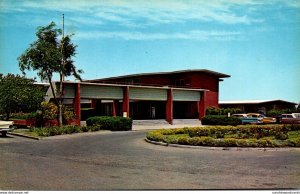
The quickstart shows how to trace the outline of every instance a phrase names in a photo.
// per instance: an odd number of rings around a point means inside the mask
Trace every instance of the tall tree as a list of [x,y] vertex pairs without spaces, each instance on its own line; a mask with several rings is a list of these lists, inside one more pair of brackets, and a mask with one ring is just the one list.
[[34,80],[28,79],[19,75],[9,74],[4,76],[0,73],[0,112],[5,114],[7,120],[9,119],[11,112],[18,111],[30,112],[31,111],[36,111],[39,107],[44,98],[44,93],[39,86],[34,85]]
[[[69,76],[73,75],[77,79],[81,80],[80,74],[82,73],[82,70],[77,70],[72,59],[76,54],[76,47],[71,41],[71,36],[73,35],[62,36],[62,30],[56,27],[56,23],[52,22],[46,27],[38,27],[36,32],[37,40],[31,44],[29,48],[18,58],[19,62],[19,66],[21,71],[25,76],[25,70],[32,70],[37,71],[38,76],[43,80],[47,79],[50,83],[51,90],[54,98],[55,102],[59,109],[59,114],[58,116],[60,125],[62,125],[62,101],[63,99],[62,84],[64,80],[64,76]],[[52,84],[53,73],[58,73],[60,77],[60,83],[58,87],[58,96]]]

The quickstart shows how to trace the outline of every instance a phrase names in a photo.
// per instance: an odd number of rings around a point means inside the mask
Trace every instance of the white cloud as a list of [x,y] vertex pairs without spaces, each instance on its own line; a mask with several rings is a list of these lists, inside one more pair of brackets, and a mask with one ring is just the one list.
[[[171,37],[157,31],[153,33],[144,34],[141,32],[137,32],[138,29],[143,28],[151,31],[153,26],[160,25],[160,27],[175,24],[183,24],[189,21],[204,22],[214,25],[218,24],[231,26],[240,24],[249,26],[256,23],[264,23],[264,15],[258,13],[265,7],[273,4],[280,4],[294,8],[300,8],[300,0],[267,0],[263,1],[259,0],[196,0],[149,0],[145,1],[137,0],[108,0],[104,1],[96,0],[91,0],[87,1],[83,0],[42,0],[38,1],[28,0],[20,1],[0,0],[0,16],[6,13],[13,13],[18,12],[25,13],[32,13],[27,17],[20,17],[14,16],[12,23],[16,25],[24,24],[34,26],[45,25],[45,18],[49,19],[48,13],[52,13],[51,17],[60,24],[60,14],[65,12],[66,18],[66,26],[77,34],[77,31],[83,28],[91,30],[95,30],[95,32],[84,32],[80,38],[95,37],[117,37],[126,39],[169,39],[173,37],[184,39],[205,39],[205,37],[213,37],[208,35],[197,36],[191,32],[185,33],[173,33]],[[113,31],[111,32],[96,32],[96,30],[104,30],[102,29]],[[3,19],[11,21],[9,17]],[[136,32],[129,32],[131,30]]]
[[[91,0],[87,1],[81,0],[59,0],[29,1],[31,0],[23,1],[15,1],[3,0],[1,4],[1,12],[20,11],[29,11],[40,10],[62,12],[74,12],[81,15],[84,14],[89,15],[90,20],[98,19],[99,20],[118,22],[126,26],[134,26],[134,21],[138,18],[144,18],[149,23],[163,23],[182,22],[189,20],[210,21],[229,24],[249,24],[258,21],[253,18],[243,15],[238,15],[230,9],[233,6],[241,6],[254,5],[256,1],[248,0],[241,1],[237,0],[232,1],[218,0],[212,0],[208,1],[200,0],[189,0],[181,1],[168,0],[160,1],[161,0],[144,1],[130,0],[132,1],[119,0],[103,1]],[[87,21],[87,24],[92,23]]]
[[211,40],[231,40],[235,39],[240,38],[240,37],[242,33],[241,32],[229,31],[205,31],[195,30],[193,31],[184,32],[178,33],[144,33],[136,31],[131,32],[129,31],[117,31],[111,32],[91,31],[85,32],[81,31],[76,33],[75,39],[87,39],[87,40],[107,38],[119,39],[130,40],[167,40],[174,39],[181,40],[179,39],[188,40],[196,40],[200,41]]

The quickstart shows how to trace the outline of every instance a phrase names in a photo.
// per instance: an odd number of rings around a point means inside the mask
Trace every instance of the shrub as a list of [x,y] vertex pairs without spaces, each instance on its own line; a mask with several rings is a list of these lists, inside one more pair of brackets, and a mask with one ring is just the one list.
[[19,112],[17,113],[12,113],[10,117],[12,119],[18,119],[22,120],[25,119],[23,120],[27,119],[28,115],[27,113]]
[[96,117],[91,117],[86,120],[87,126],[100,125],[102,129],[105,129],[115,131],[124,131],[131,130],[132,128],[132,120],[131,118],[121,117],[100,116],[94,116]]
[[161,131],[162,135],[172,135],[176,134],[176,129],[163,129],[165,130]]
[[298,139],[291,139],[287,140],[290,146],[300,147],[300,138],[296,138]]
[[98,124],[94,124],[96,125],[88,126],[87,125],[88,131],[95,132],[93,131],[98,131],[102,129],[101,127],[102,126]]
[[287,131],[300,131],[300,124],[292,124],[288,125],[283,125],[284,130]]
[[250,125],[246,126],[242,125],[236,126],[219,126],[197,127],[186,128],[170,129],[163,129],[159,130],[151,131],[147,133],[147,138],[154,141],[159,141],[169,143],[176,143],[185,145],[218,146],[222,146],[226,147],[230,146],[247,147],[276,147],[293,146],[300,147],[300,139],[298,134],[300,134],[300,125],[293,125]]
[[146,136],[147,138],[148,139],[153,141],[157,141],[158,142],[163,141],[163,137],[164,137],[161,132],[161,130],[156,130],[154,131],[149,131]]
[[226,115],[227,117],[228,113],[232,114],[241,113],[242,111],[240,109],[236,108],[220,108],[210,107],[206,109],[206,115]]
[[267,114],[268,117],[273,117],[280,116],[280,115],[285,113],[285,111],[283,110],[273,109],[267,112]]
[[219,115],[219,112],[217,108],[213,107],[210,107],[206,109],[206,115]]
[[88,132],[90,127],[86,126],[82,126],[81,129],[82,132]]
[[92,132],[101,130],[102,128],[99,124],[95,124],[91,126],[87,126],[69,125],[65,125],[60,127],[58,126],[39,127],[37,127],[29,128],[29,131],[34,133],[39,136],[43,136],[43,137],[59,135],[66,134],[78,133],[91,131]]
[[215,138],[224,138],[225,134],[223,133],[221,132],[223,131],[216,131],[214,134]]
[[58,110],[57,106],[53,103],[43,102],[41,104],[43,119],[51,119],[49,120],[57,118]]
[[228,147],[237,146],[236,141],[236,139],[232,138],[225,138],[227,139],[223,139],[221,142],[221,145],[225,147]]
[[173,136],[165,136],[163,140],[164,140],[164,142],[173,144],[177,144],[178,142],[178,138],[177,138]]
[[189,138],[188,137],[187,142],[189,145],[194,145],[195,146],[200,145],[201,140],[200,137],[191,137],[193,138]]
[[63,106],[62,108],[63,114],[63,118],[65,121],[71,119],[75,118],[75,115],[72,108],[68,106]]
[[242,124],[241,119],[234,117],[230,117],[219,115],[209,115],[205,117],[204,116],[201,121],[203,125],[232,125],[234,126]]
[[285,132],[279,131],[281,132],[277,132],[275,135],[275,138],[279,140],[284,140],[288,139],[288,134]]
[[178,144],[186,145],[190,144],[188,142],[188,139],[191,139],[187,137],[181,137],[179,138],[178,139]]
[[195,128],[190,128],[188,131],[189,136],[191,137],[195,137],[206,136],[210,135],[210,128],[208,127],[193,127]]
[[98,125],[90,126],[86,126],[82,127],[74,125],[69,125],[65,126],[61,126],[63,127],[56,126],[37,128],[31,128],[30,131],[35,133],[39,136],[52,136],[66,134],[78,133],[90,131],[96,131],[100,130],[100,127]]
[[70,126],[62,126],[61,129],[64,134],[68,134],[77,133],[81,132],[81,130],[80,126],[72,125],[68,125]]

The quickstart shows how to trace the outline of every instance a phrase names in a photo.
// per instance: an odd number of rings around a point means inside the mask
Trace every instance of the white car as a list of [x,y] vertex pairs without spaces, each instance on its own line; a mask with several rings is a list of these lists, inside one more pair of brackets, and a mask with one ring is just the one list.
[[10,129],[11,131],[12,124],[13,126],[13,121],[0,121],[0,134],[1,132],[2,136],[6,136],[7,133]]

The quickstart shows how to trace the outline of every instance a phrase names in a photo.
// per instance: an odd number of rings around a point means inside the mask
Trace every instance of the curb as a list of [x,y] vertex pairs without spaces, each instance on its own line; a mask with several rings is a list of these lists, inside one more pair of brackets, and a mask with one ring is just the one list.
[[31,136],[18,133],[8,132],[7,134],[13,135],[16,136],[23,137],[36,140],[40,140],[41,138]]
[[286,148],[287,147],[279,148],[262,148],[244,147],[217,147],[199,146],[184,145],[176,144],[170,144],[162,142],[158,142],[147,139],[143,139],[147,142],[156,145],[173,147],[184,148],[200,149],[209,150],[218,150],[235,151],[250,151],[254,150],[259,151],[284,151],[299,150],[300,152],[300,148],[294,148],[290,147]]

